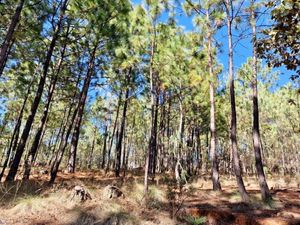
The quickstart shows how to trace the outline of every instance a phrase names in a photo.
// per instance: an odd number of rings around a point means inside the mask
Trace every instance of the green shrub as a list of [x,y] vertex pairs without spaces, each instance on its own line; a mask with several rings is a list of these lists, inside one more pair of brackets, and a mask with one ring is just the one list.
[[187,216],[185,219],[186,222],[190,225],[200,225],[205,223],[206,221],[206,217],[199,217]]

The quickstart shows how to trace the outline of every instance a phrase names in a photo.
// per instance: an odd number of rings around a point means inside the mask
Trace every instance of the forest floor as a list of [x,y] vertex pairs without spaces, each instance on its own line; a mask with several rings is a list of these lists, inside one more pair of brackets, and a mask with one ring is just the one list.
[[[234,178],[221,177],[222,192],[211,192],[212,185],[210,180],[204,176],[193,180],[190,184],[184,186],[181,192],[176,189],[168,174],[158,176],[150,185],[149,194],[146,200],[143,195],[143,178],[142,171],[128,175],[124,178],[115,178],[109,172],[106,176],[103,171],[97,172],[77,172],[73,174],[59,173],[55,185],[48,187],[46,181],[49,176],[36,174],[27,182],[18,181],[11,184],[1,183],[0,188],[0,225],[24,225],[28,224],[67,225],[113,225],[160,224],[164,225],[187,224],[212,224],[263,225],[295,225],[300,224],[300,191],[297,187],[297,179],[289,178],[268,178],[268,183],[272,190],[273,200],[266,204],[261,201],[258,185],[255,178],[245,178],[245,184],[252,201],[248,204],[242,203],[236,187]],[[124,192],[124,197],[110,199],[103,195],[106,185],[116,185]],[[92,200],[81,201],[78,197],[72,198],[74,185],[79,185],[87,189],[92,196]]]

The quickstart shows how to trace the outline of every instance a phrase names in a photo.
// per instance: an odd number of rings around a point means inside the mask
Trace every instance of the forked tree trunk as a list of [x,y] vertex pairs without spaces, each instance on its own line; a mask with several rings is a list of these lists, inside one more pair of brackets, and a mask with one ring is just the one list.
[[230,13],[232,9],[232,0],[226,0],[225,4],[226,6],[227,24],[228,34],[229,64],[229,87],[230,91],[231,113],[231,127],[230,132],[231,148],[233,159],[233,166],[237,182],[238,187],[243,201],[245,202],[249,202],[249,196],[245,188],[242,176],[241,171],[238,152],[237,139],[237,126],[235,98],[234,82],[233,65],[233,57],[232,34],[232,18]]
[[269,189],[265,176],[263,168],[261,152],[261,139],[259,125],[259,111],[258,100],[257,77],[257,52],[256,45],[257,47],[256,38],[256,21],[254,9],[253,10],[254,4],[254,0],[252,0],[251,21],[253,37],[252,41],[253,43],[253,63],[252,67],[253,72],[252,79],[252,88],[253,94],[252,98],[253,104],[253,131],[252,129],[253,137],[253,145],[255,156],[255,164],[259,183],[261,192],[262,199],[263,201],[267,201],[271,199],[271,195]]
[[5,37],[0,49],[0,78],[1,76],[3,71],[6,63],[9,52],[9,50],[11,47],[13,36],[14,33],[18,24],[25,1],[26,0],[20,0],[18,4],[14,14],[12,18],[11,22]]

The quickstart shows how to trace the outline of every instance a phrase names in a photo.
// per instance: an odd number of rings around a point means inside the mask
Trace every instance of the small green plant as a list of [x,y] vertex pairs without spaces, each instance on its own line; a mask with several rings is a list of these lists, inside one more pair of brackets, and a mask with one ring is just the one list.
[[205,223],[206,221],[206,217],[199,217],[187,216],[185,219],[186,222],[190,225],[200,225]]

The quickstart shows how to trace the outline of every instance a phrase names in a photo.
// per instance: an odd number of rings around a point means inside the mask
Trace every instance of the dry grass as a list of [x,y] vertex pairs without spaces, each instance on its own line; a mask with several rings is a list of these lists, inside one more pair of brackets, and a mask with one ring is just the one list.
[[[277,184],[283,185],[280,189],[273,190],[273,201],[266,204],[260,200],[260,195],[255,178],[248,178],[245,182],[251,198],[251,204],[241,203],[241,199],[236,187],[235,180],[222,177],[222,192],[212,192],[211,187],[211,181],[206,178],[194,179],[193,183],[183,188],[182,192],[178,192],[169,176],[159,176],[159,186],[155,182],[150,186],[148,196],[144,197],[142,179],[136,175],[130,176],[125,180],[108,177],[100,173],[78,173],[74,175],[60,174],[58,181],[53,187],[49,187],[43,182],[36,179],[25,182],[18,182],[0,185],[0,223],[17,225],[30,224],[51,224],[55,225],[88,224],[122,224],[126,225],[137,224],[163,224],[167,225],[180,224],[209,224],[223,219],[225,224],[250,224],[271,224],[276,221],[280,224],[292,224],[300,218],[300,206],[299,193],[295,191],[297,180],[293,177],[286,179],[275,178],[269,181],[270,186]],[[126,198],[108,199],[103,195],[104,187],[109,184],[117,185],[123,192]],[[92,200],[81,202],[78,197],[71,200],[72,188],[76,185],[84,186],[92,196]],[[175,219],[171,219],[175,215]]]

